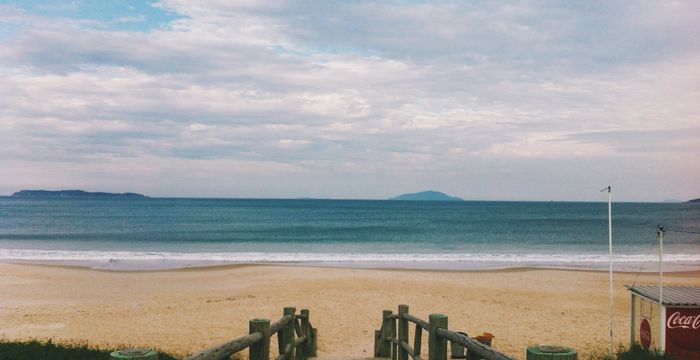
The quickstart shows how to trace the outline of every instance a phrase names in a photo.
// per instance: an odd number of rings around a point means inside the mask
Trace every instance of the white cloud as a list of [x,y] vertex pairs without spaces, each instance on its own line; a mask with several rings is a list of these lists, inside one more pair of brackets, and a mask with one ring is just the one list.
[[[18,27],[16,34],[0,42],[0,159],[9,165],[16,188],[40,173],[106,174],[125,166],[131,175],[123,179],[145,184],[165,175],[176,180],[168,194],[177,195],[190,177],[173,166],[184,166],[215,176],[206,166],[245,168],[249,185],[228,189],[220,182],[209,194],[262,195],[262,183],[284,195],[384,197],[405,188],[424,184],[470,198],[473,191],[454,179],[510,172],[503,185],[513,197],[519,196],[523,181],[530,171],[568,172],[592,160],[656,159],[673,153],[675,175],[700,180],[699,164],[687,164],[687,155],[700,152],[700,145],[694,137],[700,127],[700,56],[699,27],[688,14],[695,5],[646,4],[642,16],[626,18],[636,5],[601,5],[606,11],[578,9],[575,5],[523,2],[515,4],[431,3],[279,3],[162,1],[159,6],[184,16],[167,25],[141,32],[109,29],[110,25],[85,27],[81,21],[35,15],[6,5],[0,23]],[[304,189],[311,177],[346,184],[336,187],[316,184],[324,193],[310,194]],[[257,181],[277,170],[293,174],[284,185]],[[640,168],[609,166],[609,173],[637,177]],[[374,187],[366,179],[374,177],[399,183]],[[87,180],[63,174],[38,178],[48,179]],[[569,161],[555,169],[539,161]],[[689,195],[700,188],[683,185]],[[94,166],[97,160],[115,168]],[[5,181],[0,190],[14,186]],[[659,131],[664,137],[649,136]]]

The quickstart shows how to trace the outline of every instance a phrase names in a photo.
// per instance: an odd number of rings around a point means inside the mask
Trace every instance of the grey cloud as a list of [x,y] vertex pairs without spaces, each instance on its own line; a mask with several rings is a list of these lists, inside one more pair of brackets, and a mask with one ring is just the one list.
[[700,146],[700,128],[681,128],[683,129],[655,130],[631,130],[599,131],[571,134],[563,137],[560,141],[569,140],[582,143],[595,144],[609,144],[621,153],[633,153],[640,154],[644,153],[657,154],[680,154],[684,153],[692,155],[697,155],[698,146]]
[[[558,3],[524,2],[516,4],[443,2],[432,3],[294,2],[267,9],[222,1],[208,2],[165,2],[160,5],[186,16],[150,32],[129,32],[82,26],[79,22],[16,13],[12,21],[24,23],[16,37],[0,42],[0,142],[0,159],[29,174],[37,174],[30,164],[71,163],[87,172],[107,172],[124,165],[144,183],[159,175],[192,179],[175,165],[195,167],[205,174],[219,174],[206,166],[238,166],[249,170],[241,195],[252,194],[264,184],[271,187],[270,195],[305,191],[305,184],[314,183],[330,197],[334,181],[351,190],[340,196],[381,197],[398,186],[432,187],[430,180],[463,197],[532,199],[548,195],[545,176],[568,178],[552,196],[565,199],[568,184],[579,190],[587,183],[608,180],[595,161],[607,160],[609,176],[622,182],[642,170],[624,162],[655,159],[671,152],[683,159],[699,150],[698,133],[700,54],[697,37],[688,36],[699,29],[684,13],[690,9],[662,9],[629,19],[635,4],[594,4],[594,10]],[[276,185],[265,179],[275,168],[293,183]],[[532,194],[520,195],[517,184],[533,187]],[[225,184],[217,182],[212,191],[227,194]],[[697,165],[688,171],[691,178],[700,179]],[[370,190],[374,177],[387,185]],[[221,174],[243,176],[234,169],[224,169]],[[629,184],[641,192],[645,184]],[[680,171],[676,162],[668,170]],[[657,45],[673,37],[671,44]]]
[[700,26],[692,14],[700,10],[694,2],[659,3],[639,2],[606,2],[579,4],[544,1],[505,3],[458,2],[446,1],[406,3],[394,2],[310,2],[302,1],[286,10],[295,15],[290,17],[294,23],[293,31],[298,38],[322,51],[326,49],[408,59],[420,62],[477,65],[487,63],[546,72],[550,71],[575,70],[581,72],[600,71],[615,66],[659,60],[664,57],[696,51],[700,48],[700,41],[694,34],[700,33]]

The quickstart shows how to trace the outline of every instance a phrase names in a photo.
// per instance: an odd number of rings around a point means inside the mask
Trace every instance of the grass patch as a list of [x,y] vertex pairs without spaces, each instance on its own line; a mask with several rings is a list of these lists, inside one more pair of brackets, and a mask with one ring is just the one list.
[[[87,344],[58,344],[50,341],[44,342],[33,340],[32,341],[0,342],[0,360],[110,360],[110,352],[120,349],[102,349],[96,348]],[[159,352],[159,360],[176,360],[175,357],[165,353]]]
[[662,354],[657,350],[645,350],[638,344],[634,344],[627,348],[620,346],[617,352],[612,356],[606,353],[599,353],[593,354],[588,357],[588,360],[674,360],[676,359],[666,354]]

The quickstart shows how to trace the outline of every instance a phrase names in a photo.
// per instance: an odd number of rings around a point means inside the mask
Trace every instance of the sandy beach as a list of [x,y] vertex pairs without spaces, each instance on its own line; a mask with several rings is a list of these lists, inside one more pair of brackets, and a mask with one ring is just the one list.
[[[319,356],[335,357],[350,356],[358,357],[371,356],[373,345],[373,331],[379,327],[382,309],[396,309],[398,304],[408,304],[412,313],[426,320],[429,313],[440,312],[449,315],[449,327],[475,336],[483,332],[495,334],[494,348],[522,359],[526,347],[535,344],[554,343],[574,347],[584,354],[607,346],[607,272],[539,269],[517,269],[492,271],[427,271],[318,268],[287,266],[231,266],[181,270],[129,272],[104,271],[73,267],[19,264],[0,264],[0,335],[4,339],[52,339],[56,341],[85,342],[99,346],[131,345],[156,347],[169,352],[184,355],[247,334],[248,319],[259,317],[278,320],[284,306],[310,309],[312,323],[319,332],[318,348]],[[657,282],[657,274],[618,273],[615,277],[615,332],[617,341],[627,344],[629,336],[629,295],[623,284]],[[666,276],[666,284],[700,285],[700,273],[673,273]]]

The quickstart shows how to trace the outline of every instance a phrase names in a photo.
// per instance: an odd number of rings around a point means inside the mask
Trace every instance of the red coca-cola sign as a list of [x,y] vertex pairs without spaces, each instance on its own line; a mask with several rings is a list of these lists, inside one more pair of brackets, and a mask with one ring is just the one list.
[[666,344],[665,349],[667,353],[679,359],[694,360],[700,360],[700,308],[666,308]]
[[649,349],[651,345],[651,336],[652,338],[650,325],[647,319],[642,319],[640,326],[640,342],[641,346],[645,349]]

